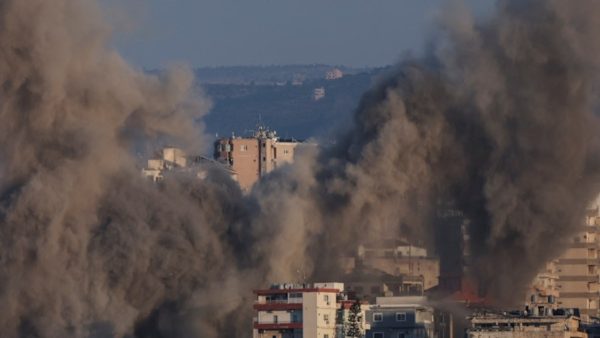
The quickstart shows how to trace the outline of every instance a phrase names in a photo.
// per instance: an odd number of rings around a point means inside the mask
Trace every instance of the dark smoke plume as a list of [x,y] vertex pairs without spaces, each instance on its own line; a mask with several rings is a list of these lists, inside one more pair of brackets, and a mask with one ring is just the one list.
[[[532,1],[498,1],[496,14],[485,22],[476,22],[460,6],[451,8],[442,18],[439,32],[422,59],[405,61],[364,96],[355,116],[354,127],[343,135],[339,144],[318,154],[312,163],[305,157],[296,169],[301,174],[275,176],[257,188],[258,201],[274,211],[265,213],[273,221],[274,240],[287,255],[268,253],[274,267],[289,266],[289,272],[310,268],[321,278],[328,278],[336,265],[336,257],[357,242],[401,234],[417,240],[431,240],[435,215],[441,205],[452,205],[468,218],[472,260],[471,273],[485,292],[500,304],[517,300],[520,292],[544,263],[560,254],[566,243],[583,224],[585,209],[599,192],[600,154],[596,110],[600,40],[594,35],[600,27],[600,4],[593,1]],[[316,260],[305,260],[305,254],[318,252]],[[290,242],[302,245],[297,252],[289,250]]]
[[311,277],[334,280],[336,259],[361,241],[399,233],[422,241],[432,237],[432,217],[441,201],[449,201],[470,219],[475,275],[497,299],[510,299],[510,291],[524,285],[545,261],[558,255],[566,240],[580,227],[585,207],[598,191],[598,120],[594,114],[598,72],[600,5],[594,1],[500,1],[496,14],[484,23],[477,23],[459,9],[443,16],[442,28],[423,59],[407,60],[365,95],[356,112],[354,127],[342,135],[336,146],[322,150],[308,149],[293,165],[273,173],[246,197],[224,173],[212,168],[204,181],[173,173],[157,186],[141,178],[130,150],[157,142],[167,142],[198,150],[205,145],[194,121],[207,109],[206,99],[193,99],[192,75],[178,67],[162,77],[148,76],[132,69],[106,44],[110,34],[92,0],[7,0],[0,2],[0,335],[5,337],[241,337],[251,335],[251,289],[270,283]]

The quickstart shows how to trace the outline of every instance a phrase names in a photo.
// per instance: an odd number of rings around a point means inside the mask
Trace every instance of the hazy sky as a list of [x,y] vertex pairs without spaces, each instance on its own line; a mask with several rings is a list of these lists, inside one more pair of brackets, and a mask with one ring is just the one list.
[[[110,17],[119,28],[116,43],[119,49],[128,60],[141,67],[152,68],[161,67],[171,62],[184,62],[194,67],[224,65],[256,65],[310,63],[340,64],[354,66],[373,66],[391,64],[405,51],[419,51],[445,0],[119,0],[102,0],[109,4]],[[484,13],[492,7],[493,0],[472,0],[471,4],[478,13]]]

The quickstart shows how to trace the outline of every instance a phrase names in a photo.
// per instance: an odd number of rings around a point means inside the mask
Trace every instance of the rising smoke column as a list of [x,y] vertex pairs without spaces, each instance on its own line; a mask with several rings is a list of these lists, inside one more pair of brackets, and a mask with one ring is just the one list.
[[[245,212],[239,188],[218,173],[210,173],[211,179],[201,182],[184,177],[169,178],[159,188],[141,178],[130,150],[147,139],[178,144],[199,149],[203,146],[199,125],[193,122],[207,110],[206,99],[191,99],[193,75],[178,67],[162,76],[148,76],[129,67],[108,45],[109,32],[92,0],[7,0],[0,3],[0,337],[111,337],[136,336],[145,337],[216,336],[215,329],[237,306],[246,289],[237,285],[243,274],[238,271],[234,244],[242,243],[232,228]],[[243,276],[251,284],[252,276]]]
[[403,234],[415,240],[432,241],[434,216],[439,205],[453,205],[468,218],[473,258],[471,273],[498,304],[518,300],[520,292],[546,261],[559,255],[567,242],[583,225],[585,207],[599,192],[600,157],[596,109],[600,40],[594,35],[600,27],[600,3],[593,1],[531,1],[499,1],[494,15],[483,22],[477,22],[461,7],[453,7],[442,16],[439,30],[423,58],[406,60],[363,97],[354,117],[354,127],[343,135],[337,145],[314,156],[307,156],[295,175],[277,175],[257,189],[269,219],[259,221],[264,224],[277,215],[272,225],[275,238],[271,246],[276,252],[265,253],[279,273],[289,276],[308,267],[319,279],[328,278],[335,269],[339,255],[364,241]]

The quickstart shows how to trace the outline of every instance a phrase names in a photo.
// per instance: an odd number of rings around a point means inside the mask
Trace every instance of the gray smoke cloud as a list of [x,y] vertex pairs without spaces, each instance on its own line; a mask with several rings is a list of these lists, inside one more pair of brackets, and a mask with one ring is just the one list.
[[558,255],[566,240],[579,229],[586,205],[598,191],[598,120],[594,113],[600,43],[597,38],[600,7],[595,1],[500,1],[495,15],[479,24],[457,6],[443,16],[440,30],[423,59],[405,61],[363,97],[352,128],[342,133],[336,145],[325,149],[307,149],[294,164],[267,176],[247,197],[224,173],[212,167],[203,181],[175,172],[157,186],[141,178],[131,151],[166,142],[197,151],[206,145],[195,121],[208,110],[209,101],[196,95],[190,73],[178,67],[161,76],[149,76],[129,67],[108,45],[110,32],[93,0],[5,0],[0,3],[0,214],[0,331],[4,337],[237,337],[250,336],[252,289],[274,282],[308,278],[335,279],[337,259],[362,241],[398,234],[424,241],[434,238],[432,220],[440,201],[449,201],[469,218],[474,254],[474,274],[498,300],[509,299],[510,291],[526,283],[546,260]]
[[[301,160],[300,174],[277,175],[257,189],[259,200],[264,202],[268,220],[260,220],[264,225],[275,215],[273,226],[275,252],[270,254],[272,266],[288,268],[287,275],[307,267],[322,279],[331,275],[336,266],[336,258],[357,243],[400,235],[438,246],[446,243],[432,243],[436,212],[448,204],[461,211],[468,220],[472,259],[470,272],[490,298],[501,305],[517,300],[522,289],[545,262],[559,255],[569,240],[584,224],[584,210],[599,191],[599,168],[598,118],[595,113],[598,79],[598,52],[600,41],[594,35],[599,27],[600,4],[593,1],[533,1],[498,1],[495,15],[479,23],[462,7],[455,3],[441,16],[439,32],[431,42],[423,58],[406,60],[364,96],[354,118],[354,127],[347,131],[336,146]],[[306,260],[315,251],[318,258]]]

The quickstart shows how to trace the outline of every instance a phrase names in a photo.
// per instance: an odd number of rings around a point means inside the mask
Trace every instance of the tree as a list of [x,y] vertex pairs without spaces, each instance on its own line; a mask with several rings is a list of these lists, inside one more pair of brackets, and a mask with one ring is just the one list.
[[356,300],[352,305],[349,310],[348,321],[348,327],[346,331],[346,337],[363,337],[362,326],[362,314],[360,301]]

